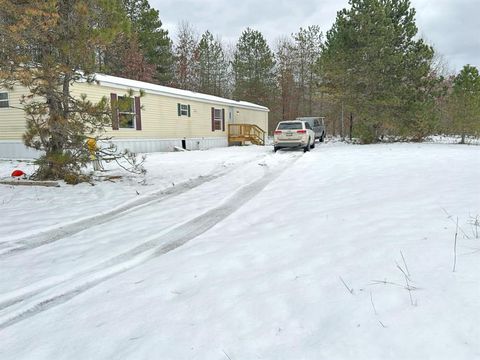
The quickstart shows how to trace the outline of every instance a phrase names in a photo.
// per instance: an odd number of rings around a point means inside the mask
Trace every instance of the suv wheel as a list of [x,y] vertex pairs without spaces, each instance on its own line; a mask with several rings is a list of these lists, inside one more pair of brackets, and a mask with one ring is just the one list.
[[309,142],[307,144],[303,149],[304,153],[309,151],[310,149],[310,141],[311,141],[309,137]]

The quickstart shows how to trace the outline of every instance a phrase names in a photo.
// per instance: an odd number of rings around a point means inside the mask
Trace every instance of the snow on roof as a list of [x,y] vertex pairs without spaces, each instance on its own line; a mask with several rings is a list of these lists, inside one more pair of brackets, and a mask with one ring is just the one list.
[[219,104],[263,111],[270,111],[267,107],[244,101],[237,101],[211,95],[199,93],[187,90],[178,89],[170,87],[134,80],[107,75],[101,74],[95,74],[95,80],[101,85],[116,87],[122,87],[135,90],[142,90],[148,93],[188,99],[197,100]]

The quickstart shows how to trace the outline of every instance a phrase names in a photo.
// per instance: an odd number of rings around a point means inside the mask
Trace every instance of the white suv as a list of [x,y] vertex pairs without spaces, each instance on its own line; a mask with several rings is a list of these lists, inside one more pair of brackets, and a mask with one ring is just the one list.
[[284,148],[292,148],[299,147],[303,148],[304,152],[311,150],[309,149],[315,147],[315,134],[309,123],[305,121],[293,120],[291,121],[283,121],[279,122],[275,131],[274,132],[274,151]]

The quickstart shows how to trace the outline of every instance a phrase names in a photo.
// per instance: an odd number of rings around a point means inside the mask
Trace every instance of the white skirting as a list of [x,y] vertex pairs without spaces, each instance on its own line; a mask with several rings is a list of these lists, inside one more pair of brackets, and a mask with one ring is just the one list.
[[2,140],[0,143],[0,158],[9,159],[33,159],[38,157],[42,153],[31,148],[25,146],[22,141]]
[[[228,141],[226,137],[205,138],[165,139],[118,139],[112,140],[120,150],[127,149],[133,152],[139,153],[164,152],[173,151],[175,147],[183,147],[182,141],[184,139],[186,150],[204,150],[217,147],[224,147],[228,146]],[[8,141],[4,140],[0,142],[0,158],[9,159],[30,159],[37,158],[41,153],[32,149],[28,148],[20,141]]]
[[184,145],[187,150],[204,150],[217,147],[224,147],[228,146],[228,142],[227,138],[220,138],[196,138],[174,139],[116,139],[111,141],[116,144],[120,150],[127,149],[133,152],[139,153],[162,152],[166,152],[173,151],[175,146],[182,148]]

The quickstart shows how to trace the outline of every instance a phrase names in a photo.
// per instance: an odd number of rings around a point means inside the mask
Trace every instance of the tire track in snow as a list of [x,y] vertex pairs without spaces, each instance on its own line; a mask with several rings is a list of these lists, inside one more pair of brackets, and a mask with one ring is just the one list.
[[[49,286],[3,301],[0,305],[0,310],[5,310],[12,305],[33,299],[32,304],[27,304],[23,308],[13,311],[13,314],[5,314],[0,317],[0,330],[6,328],[51,308],[62,304],[92,288],[110,279],[180,247],[191,240],[207,231],[226,218],[263,190],[274,179],[301,156],[291,157],[281,168],[273,171],[266,169],[264,175],[259,179],[242,187],[220,205],[182,224],[177,225],[164,233],[132,249],[90,269],[73,275],[72,277],[54,285]],[[34,297],[43,293],[47,293],[39,299],[35,300]]]
[[180,195],[192,189],[226,175],[237,168],[248,163],[258,161],[266,157],[263,155],[250,160],[238,163],[237,165],[213,175],[200,176],[192,180],[185,181],[170,188],[157,192],[152,193],[140,199],[133,201],[109,211],[82,219],[69,224],[17,240],[10,244],[5,244],[5,248],[0,251],[0,260],[24,251],[32,249],[58,241],[92,227],[106,223],[126,213],[138,210],[146,206],[166,200],[175,196]]

